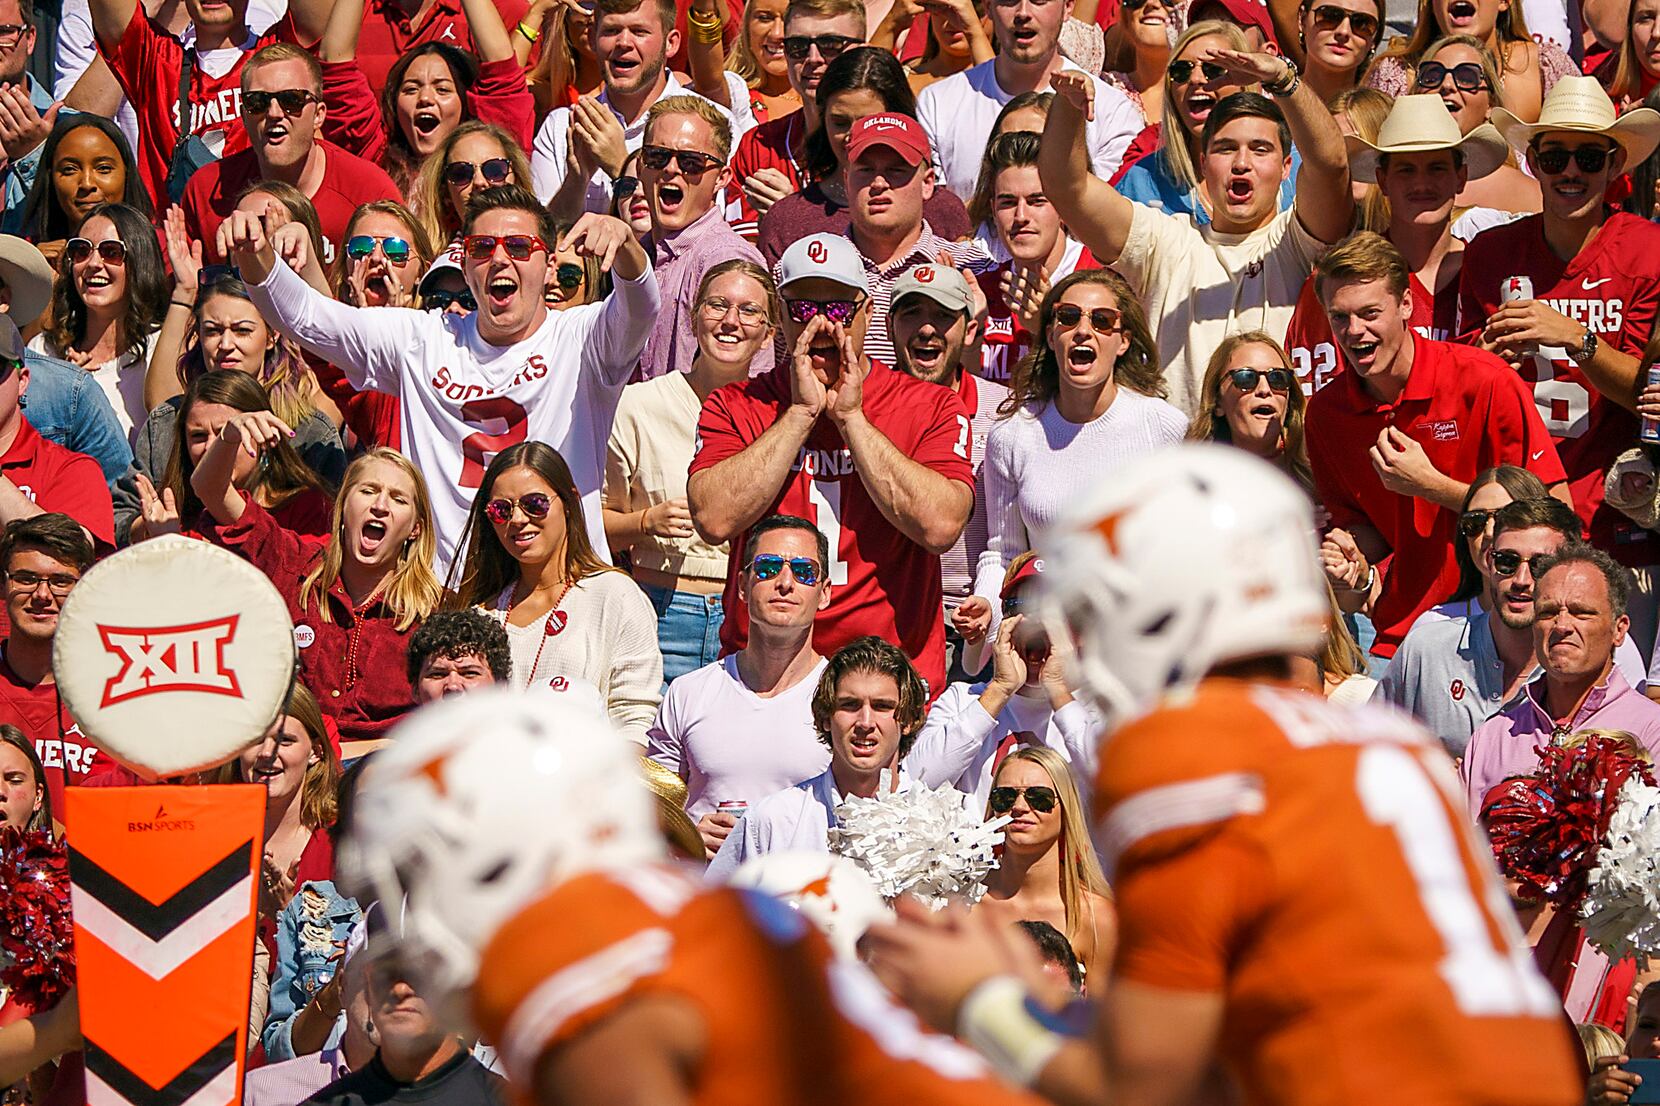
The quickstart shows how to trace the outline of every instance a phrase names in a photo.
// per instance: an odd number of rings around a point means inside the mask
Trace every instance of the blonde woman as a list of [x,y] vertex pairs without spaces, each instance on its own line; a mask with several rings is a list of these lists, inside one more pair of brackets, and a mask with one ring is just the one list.
[[1025,920],[1047,921],[1067,937],[1085,971],[1086,985],[1100,986],[1111,963],[1116,941],[1116,917],[1107,883],[1091,843],[1081,799],[1065,760],[1052,749],[1026,746],[1010,753],[997,768],[987,803],[987,818],[1009,814],[999,866],[988,875],[986,894],[975,909],[1011,924]]
[[505,129],[488,122],[473,120],[458,125],[423,163],[412,191],[411,206],[433,250],[441,250],[460,233],[467,202],[474,192],[490,187],[515,184],[528,188],[532,185],[531,167],[523,149]]
[[321,546],[282,528],[264,508],[235,488],[232,477],[239,450],[258,456],[288,437],[288,427],[268,411],[241,413],[226,423],[192,473],[191,485],[203,504],[203,536],[247,558],[270,578],[284,598],[295,626],[300,679],[316,691],[322,711],[334,719],[341,737],[341,755],[349,760],[377,746],[391,725],[413,707],[413,696],[404,661],[410,634],[438,605],[442,589],[432,567],[437,549],[430,497],[422,475],[403,454],[384,448],[370,449],[348,466],[334,507],[329,540]]
[[1445,36],[1467,35],[1475,39],[1497,58],[1499,72],[1508,87],[1508,108],[1525,122],[1537,121],[1545,97],[1558,79],[1580,72],[1568,53],[1553,41],[1536,42],[1525,23],[1522,3],[1504,0],[1419,0],[1412,36],[1395,39],[1374,64],[1365,83],[1395,98],[1413,91],[1413,70],[1430,56],[1432,43]]
[[1313,490],[1313,481],[1304,438],[1306,399],[1283,347],[1263,330],[1230,334],[1214,351],[1201,384],[1199,405],[1187,433],[1188,440],[1228,443],[1278,466],[1306,490]]

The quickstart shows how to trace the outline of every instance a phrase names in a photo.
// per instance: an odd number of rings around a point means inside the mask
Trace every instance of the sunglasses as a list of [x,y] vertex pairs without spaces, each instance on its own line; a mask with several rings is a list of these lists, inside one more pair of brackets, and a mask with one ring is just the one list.
[[1023,613],[1026,605],[1024,598],[1017,594],[1001,600],[1001,609],[1003,618],[1007,619]]
[[1463,512],[1459,517],[1458,526],[1460,534],[1466,538],[1473,538],[1484,533],[1492,518],[1497,513],[1489,509],[1474,509]]
[[497,498],[488,501],[485,506],[485,512],[490,521],[498,525],[505,524],[512,518],[516,508],[521,509],[530,520],[539,520],[545,518],[551,509],[552,497],[546,493],[532,492],[515,499]]
[[614,179],[612,183],[612,194],[614,202],[620,203],[633,195],[641,187],[638,177],[625,175]]
[[548,252],[548,246],[540,237],[531,235],[468,235],[463,240],[463,248],[468,258],[477,261],[490,260],[494,255],[499,244],[504,249],[508,258],[518,261],[525,261],[536,251]]
[[22,34],[31,28],[22,24],[0,24],[0,48],[9,48],[15,46],[20,40]]
[[1378,30],[1379,22],[1375,16],[1363,13],[1355,12],[1333,5],[1322,5],[1312,10],[1316,28],[1323,31],[1332,31],[1338,29],[1346,20],[1350,25],[1352,32],[1359,37],[1370,40]]
[[504,183],[512,174],[512,164],[505,158],[492,158],[479,163],[464,161],[451,161],[444,168],[444,179],[448,184],[459,187],[469,183],[475,178],[475,172],[481,172],[487,183],[497,185]]
[[1028,807],[1037,813],[1046,814],[1055,810],[1058,804],[1058,797],[1054,788],[1046,786],[1014,787],[993,787],[988,794],[988,807],[993,813],[1004,814],[1012,810],[1018,797],[1023,793]]
[[0,357],[0,384],[11,377],[13,373],[19,371],[24,367],[25,363],[22,359],[13,360]]
[[1189,82],[1193,75],[1195,67],[1199,67],[1204,78],[1211,81],[1217,80],[1225,76],[1228,71],[1224,66],[1210,62],[1199,63],[1192,60],[1178,60],[1170,63],[1167,69],[1168,73],[1174,84],[1184,84]]
[[476,300],[470,290],[453,291],[455,292],[440,290],[429,292],[423,297],[426,310],[447,310],[450,305],[458,304],[469,313],[477,309]]
[[[1110,308],[1093,308],[1088,311],[1087,316],[1091,328],[1096,332],[1105,334],[1116,332],[1120,328],[1121,312]],[[1053,315],[1054,321],[1062,327],[1071,328],[1078,326],[1085,317],[1085,312],[1080,306],[1073,304],[1061,304],[1054,308]]]
[[273,100],[277,103],[284,115],[291,116],[301,113],[309,104],[322,101],[318,95],[308,90],[298,89],[288,89],[273,92],[265,91],[250,91],[242,93],[242,107],[245,115],[259,116],[266,114]]
[[347,240],[346,247],[347,256],[354,261],[369,257],[374,251],[378,242],[386,259],[395,264],[401,264],[409,260],[412,248],[409,242],[402,238],[387,236],[355,235]]
[[805,557],[795,557],[787,558],[778,554],[762,554],[754,557],[747,567],[753,572],[758,580],[770,580],[778,576],[787,563],[795,580],[802,585],[810,587],[818,583],[822,571],[816,561]]
[[1450,67],[1438,62],[1426,61],[1419,65],[1415,83],[1419,89],[1438,89],[1450,73],[1456,89],[1466,92],[1478,92],[1487,87],[1486,75],[1481,66],[1474,62],[1461,63]]
[[204,287],[222,280],[231,279],[241,281],[241,274],[237,266],[225,264],[205,265],[200,271],[199,284]]
[[1280,393],[1288,393],[1295,382],[1294,374],[1289,369],[1276,369],[1264,370],[1247,367],[1230,370],[1227,375],[1232,386],[1242,392],[1254,392],[1265,376],[1272,391]]
[[676,150],[654,145],[643,145],[640,150],[640,158],[643,166],[654,171],[665,170],[671,161],[675,162],[683,175],[691,177],[699,176],[724,164],[721,159],[706,153],[690,150]]
[[[1494,567],[1497,575],[1508,578],[1514,575],[1525,561],[1521,554],[1512,550],[1505,550],[1493,552]],[[1525,559],[1531,574],[1537,579],[1539,565],[1551,556],[1550,554],[1536,554]]]
[[862,300],[835,300],[819,301],[803,299],[787,299],[785,303],[788,314],[792,321],[798,324],[805,324],[818,315],[822,314],[834,323],[845,325],[854,315],[861,305]]
[[787,58],[796,61],[806,60],[813,48],[817,47],[819,53],[825,61],[833,60],[852,47],[861,44],[862,40],[846,36],[828,34],[815,36],[789,36],[784,39],[783,47]]
[[1543,150],[1535,146],[1533,150],[1540,169],[1544,172],[1554,175],[1564,172],[1571,157],[1581,171],[1587,173],[1596,173],[1601,171],[1613,155],[1615,149],[1594,145],[1583,145],[1571,149],[1559,147]]
[[555,274],[556,281],[560,289],[567,291],[573,290],[582,286],[585,280],[585,272],[582,266],[572,263],[561,263],[556,267]]
[[103,261],[113,264],[125,264],[127,253],[124,243],[118,240],[106,240],[95,244],[85,238],[77,237],[69,240],[64,246],[64,256],[73,264],[79,264],[88,260],[95,249]]

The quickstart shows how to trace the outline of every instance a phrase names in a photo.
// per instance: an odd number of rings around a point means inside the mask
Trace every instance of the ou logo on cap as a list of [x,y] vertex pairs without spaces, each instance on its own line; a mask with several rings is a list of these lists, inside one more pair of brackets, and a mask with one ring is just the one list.
[[817,264],[821,264],[825,263],[828,257],[828,252],[823,242],[815,242],[809,243],[807,250],[807,254],[810,259]]
[[930,283],[934,278],[935,273],[933,268],[929,266],[920,266],[914,270],[914,275],[917,280],[922,283]]

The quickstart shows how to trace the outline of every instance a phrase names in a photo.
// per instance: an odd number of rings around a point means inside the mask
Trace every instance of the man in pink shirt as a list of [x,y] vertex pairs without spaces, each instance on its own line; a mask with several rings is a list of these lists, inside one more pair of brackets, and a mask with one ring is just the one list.
[[[1626,571],[1600,549],[1573,543],[1552,554],[1540,554],[1528,560],[1535,582],[1534,649],[1541,668],[1516,704],[1475,729],[1460,768],[1472,816],[1477,814],[1490,788],[1512,777],[1533,775],[1539,764],[1539,748],[1585,729],[1627,730],[1652,754],[1660,756],[1660,706],[1633,689],[1612,662],[1615,648],[1624,640],[1630,622],[1625,612],[1629,589]],[[1520,566],[1498,563],[1499,556],[1520,557],[1514,551],[1494,553],[1496,569],[1513,573]]]

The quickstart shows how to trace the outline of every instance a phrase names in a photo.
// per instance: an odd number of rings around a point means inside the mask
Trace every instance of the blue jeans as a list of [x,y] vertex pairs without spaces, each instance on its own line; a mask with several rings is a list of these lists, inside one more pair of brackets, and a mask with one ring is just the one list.
[[657,613],[659,647],[662,654],[665,686],[676,678],[714,661],[720,654],[719,635],[724,616],[721,596],[672,591],[668,588],[642,583],[641,588]]

